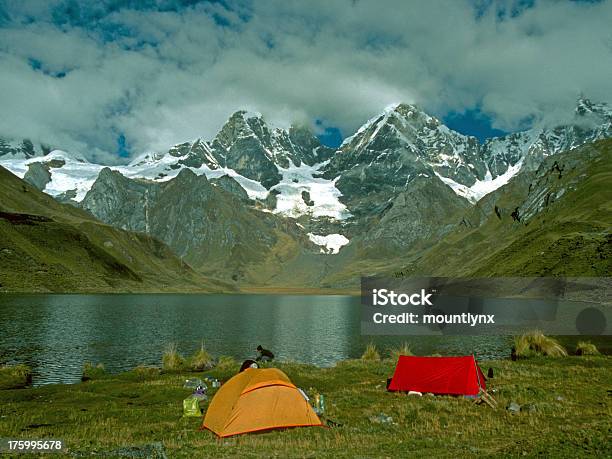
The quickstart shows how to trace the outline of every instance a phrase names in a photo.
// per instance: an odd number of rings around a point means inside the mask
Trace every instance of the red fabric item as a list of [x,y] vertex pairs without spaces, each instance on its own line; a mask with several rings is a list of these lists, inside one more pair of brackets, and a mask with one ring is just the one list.
[[425,393],[461,395],[478,395],[481,388],[486,390],[485,377],[473,356],[445,357],[432,357],[400,356],[392,379],[388,391],[415,391]]

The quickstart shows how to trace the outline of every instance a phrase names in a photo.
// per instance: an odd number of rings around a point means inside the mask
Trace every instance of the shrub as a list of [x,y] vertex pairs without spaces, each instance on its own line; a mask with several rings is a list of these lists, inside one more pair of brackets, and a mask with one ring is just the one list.
[[179,370],[183,368],[185,364],[185,359],[178,353],[178,349],[176,343],[170,343],[167,347],[162,357],[162,366],[163,370],[170,371],[175,370]]
[[380,359],[380,355],[375,344],[371,342],[367,346],[364,352],[361,357],[362,360],[369,361],[379,361]]
[[92,379],[99,378],[105,375],[105,368],[103,364],[98,362],[97,366],[90,362],[85,362],[83,368],[82,376],[81,380],[84,382]]
[[6,389],[23,388],[32,383],[32,374],[31,370],[28,366],[21,364],[17,365],[12,365],[0,366],[0,389]]
[[390,349],[390,356],[392,360],[396,362],[398,361],[400,356],[411,356],[413,355],[407,342],[405,342],[399,347]]
[[202,371],[210,369],[214,366],[213,359],[212,357],[205,348],[203,341],[200,348],[189,360],[189,369],[196,371]]
[[567,356],[567,352],[563,346],[556,340],[550,337],[545,336],[542,332],[536,330],[514,338],[514,344],[516,356],[520,358],[525,358],[537,355],[556,357]]
[[590,342],[589,342],[582,341],[578,342],[576,346],[575,355],[599,355],[600,353],[595,345]]

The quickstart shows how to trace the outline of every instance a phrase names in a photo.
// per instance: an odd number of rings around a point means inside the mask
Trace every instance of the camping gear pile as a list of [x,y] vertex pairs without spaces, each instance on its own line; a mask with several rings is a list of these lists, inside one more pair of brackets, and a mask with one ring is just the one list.
[[183,387],[189,389],[193,389],[192,394],[183,400],[183,416],[188,417],[199,417],[203,414],[199,404],[201,400],[208,400],[207,391],[207,386],[200,378],[192,378],[185,381]]
[[195,389],[199,386],[201,386],[205,383],[199,378],[191,378],[186,380],[182,388]]
[[208,376],[204,378],[204,382],[208,384],[213,388],[217,388],[221,386],[221,382],[218,379],[210,377],[208,377]]
[[206,392],[207,388],[206,386],[197,386],[195,390],[190,396],[191,398],[195,398],[199,400],[207,400],[207,396],[205,392]]

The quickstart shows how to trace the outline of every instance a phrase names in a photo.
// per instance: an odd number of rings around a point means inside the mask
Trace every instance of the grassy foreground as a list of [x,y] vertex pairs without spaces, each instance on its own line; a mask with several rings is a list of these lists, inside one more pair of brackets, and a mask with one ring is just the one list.
[[[612,427],[612,398],[609,392],[612,375],[612,358],[604,355],[558,358],[536,358],[517,361],[480,362],[483,372],[492,367],[496,375],[489,382],[489,388],[499,403],[497,411],[468,399],[451,397],[417,397],[385,392],[385,383],[395,367],[392,361],[347,361],[326,369],[297,364],[279,364],[296,385],[310,393],[314,389],[326,395],[327,416],[341,425],[330,428],[301,428],[247,435],[220,440],[208,431],[198,431],[202,418],[182,418],[182,401],[191,392],[181,386],[187,377],[209,375],[225,380],[239,370],[231,364],[202,373],[187,372],[160,374],[158,370],[142,368],[118,375],[109,375],[80,384],[5,390],[0,390],[0,436],[23,439],[62,439],[70,457],[98,455],[116,458],[130,453],[132,457],[393,457],[537,456],[548,457],[611,456],[612,447],[609,441]],[[519,413],[505,410],[512,401],[524,407]]]

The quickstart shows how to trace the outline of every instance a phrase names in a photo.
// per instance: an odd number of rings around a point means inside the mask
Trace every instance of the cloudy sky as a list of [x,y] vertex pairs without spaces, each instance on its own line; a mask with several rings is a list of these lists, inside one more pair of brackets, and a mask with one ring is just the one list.
[[612,1],[514,1],[460,0],[408,1],[318,0],[298,1],[90,0],[0,0],[0,136],[27,138],[80,151],[93,160],[111,162],[149,150],[161,151],[173,144],[198,137],[212,138],[233,111],[244,108],[261,112],[272,124],[310,123],[328,143],[335,143],[392,102],[414,102],[460,131],[484,137],[566,119],[581,94],[598,101],[612,102]]

